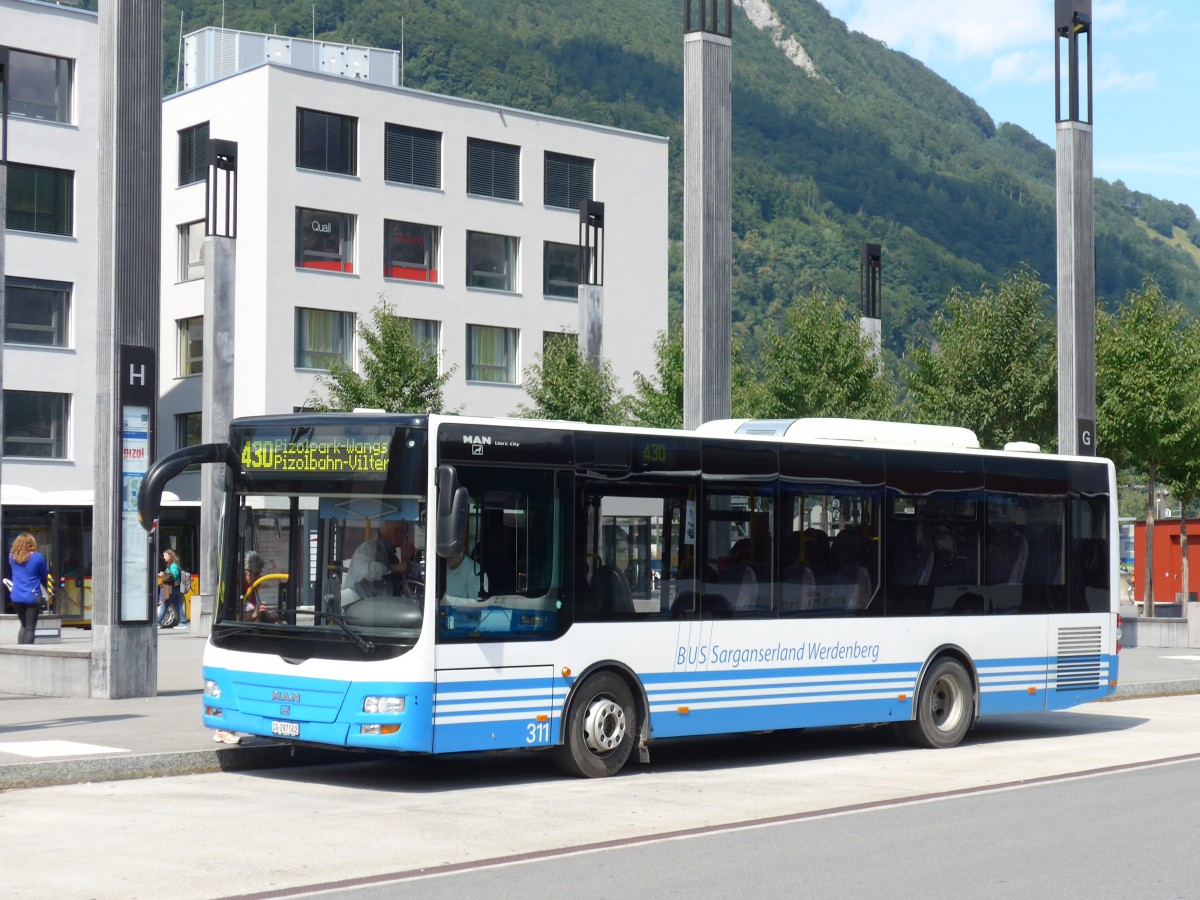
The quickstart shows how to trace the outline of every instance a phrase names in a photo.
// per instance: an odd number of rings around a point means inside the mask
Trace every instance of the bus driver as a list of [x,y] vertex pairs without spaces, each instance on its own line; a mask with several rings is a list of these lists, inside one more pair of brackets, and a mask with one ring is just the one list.
[[455,557],[447,559],[446,568],[446,581],[445,598],[482,600],[488,589],[488,581],[486,573],[481,573],[475,560],[464,551]]

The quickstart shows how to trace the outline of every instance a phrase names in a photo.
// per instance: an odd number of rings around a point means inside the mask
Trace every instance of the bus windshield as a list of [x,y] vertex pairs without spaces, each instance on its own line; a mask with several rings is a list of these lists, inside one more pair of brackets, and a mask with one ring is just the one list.
[[425,573],[426,425],[421,417],[326,414],[299,421],[285,417],[246,418],[233,425],[227,458],[229,498],[219,538],[221,587],[215,610],[215,641],[237,634],[242,645],[251,634],[263,634],[272,649],[289,636],[328,639],[331,644],[351,642],[369,654],[378,646],[410,646],[420,636]]
[[418,548],[424,546],[424,500],[414,495],[289,494],[240,494],[235,515],[226,520],[237,532],[233,537],[235,567],[242,577],[226,579],[227,591],[218,608],[217,621],[274,626],[339,632],[348,627],[370,640],[413,642],[420,634],[425,563]]

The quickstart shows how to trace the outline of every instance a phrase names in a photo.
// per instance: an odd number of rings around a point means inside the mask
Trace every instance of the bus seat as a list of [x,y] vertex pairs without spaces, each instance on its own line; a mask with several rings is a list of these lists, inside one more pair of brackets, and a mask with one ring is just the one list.
[[800,555],[798,561],[809,566],[815,577],[819,579],[829,573],[830,565],[829,561],[830,549],[830,544],[828,536],[823,530],[814,527],[806,529],[800,533]]
[[725,569],[718,577],[718,584],[722,586],[720,593],[728,599],[732,608],[736,611],[744,611],[753,609],[757,602],[758,595],[757,586],[758,582],[753,569],[749,565],[739,564],[734,564]]
[[785,614],[799,611],[812,609],[815,598],[815,578],[812,571],[808,566],[798,564],[785,567],[781,574],[782,579],[781,592],[781,611]]
[[1010,526],[1002,530],[989,541],[987,564],[987,584],[1022,584],[1029,553],[1028,542],[1024,534],[1018,528]]
[[732,609],[727,598],[720,594],[714,593],[697,594],[693,591],[685,591],[680,593],[671,606],[670,615],[671,619],[727,619],[732,617]]
[[843,589],[839,592],[845,599],[841,607],[851,610],[858,610],[868,608],[873,592],[871,579],[868,570],[863,566],[852,564],[847,564],[838,569],[834,576],[833,583]]

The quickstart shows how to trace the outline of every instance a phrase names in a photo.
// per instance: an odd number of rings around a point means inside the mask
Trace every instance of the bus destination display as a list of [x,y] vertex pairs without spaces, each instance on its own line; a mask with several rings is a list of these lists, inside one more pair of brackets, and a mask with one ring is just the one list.
[[390,438],[362,438],[344,435],[321,438],[308,435],[299,440],[259,437],[247,439],[242,447],[240,458],[244,470],[249,473],[274,473],[304,475],[318,475],[335,474],[386,476],[390,457]]

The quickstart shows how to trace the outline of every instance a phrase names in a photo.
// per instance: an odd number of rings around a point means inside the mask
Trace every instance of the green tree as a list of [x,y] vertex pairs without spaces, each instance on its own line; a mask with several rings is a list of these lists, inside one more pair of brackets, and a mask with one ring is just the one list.
[[[863,335],[856,316],[852,315],[845,299],[820,288],[785,309],[782,330],[767,335],[758,372],[735,376],[735,410],[752,417],[777,418],[824,416],[882,419],[890,417],[894,407],[895,389],[875,357],[871,340]],[[749,365],[735,365],[735,369],[750,373]]]
[[517,415],[528,417],[613,425],[627,424],[626,399],[620,390],[610,362],[604,359],[597,367],[587,359],[574,336],[564,331],[546,343],[536,362],[524,371],[526,391],[533,402],[532,406],[520,404]]
[[1186,490],[1200,441],[1200,330],[1181,305],[1169,303],[1157,284],[1147,277],[1142,286],[1114,316],[1097,310],[1097,427],[1099,450],[1114,459],[1119,466],[1132,466],[1147,473],[1144,615],[1154,616],[1152,547],[1155,511],[1154,500],[1159,478],[1170,478]]
[[983,446],[999,448],[1009,441],[1030,440],[1052,449],[1057,443],[1057,363],[1054,322],[1048,311],[1047,288],[1030,269],[1021,268],[1009,273],[996,290],[985,284],[977,295],[963,294],[957,287],[947,299],[945,310],[935,315],[932,326],[936,338],[932,347],[914,349],[907,385],[915,419],[923,422],[964,427],[974,430]]
[[1182,609],[1183,618],[1187,618],[1187,596],[1190,592],[1190,569],[1188,557],[1188,508],[1200,495],[1200,425],[1193,425],[1195,433],[1187,444],[1195,450],[1182,458],[1163,463],[1159,470],[1160,480],[1179,501],[1181,570],[1181,583],[1183,587],[1184,599]]
[[439,413],[443,411],[443,388],[458,366],[452,366],[439,374],[439,358],[436,347],[420,341],[415,336],[411,320],[395,315],[393,308],[381,294],[378,303],[372,308],[367,318],[359,321],[357,333],[360,344],[358,358],[361,374],[343,360],[332,361],[327,372],[317,377],[317,386],[327,392],[326,397],[310,396],[309,404],[317,410],[348,411],[359,407],[377,408],[396,413]]
[[672,334],[660,331],[655,340],[655,370],[652,379],[637,371],[634,376],[635,391],[629,400],[629,409],[633,422],[644,427],[683,428],[683,329],[678,329]]

